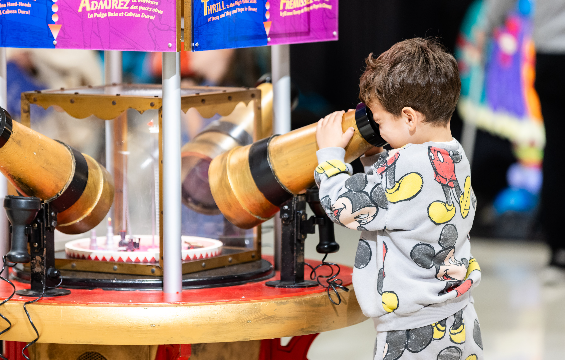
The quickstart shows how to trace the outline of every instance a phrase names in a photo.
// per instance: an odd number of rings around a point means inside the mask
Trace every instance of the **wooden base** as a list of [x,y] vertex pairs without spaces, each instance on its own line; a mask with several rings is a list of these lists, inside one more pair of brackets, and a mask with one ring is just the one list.
[[[287,345],[281,345],[281,338],[239,342],[184,345],[144,345],[132,346],[124,345],[52,344],[45,344],[37,343],[24,352],[33,360],[128,360],[132,359],[141,360],[271,360],[307,360],[308,350],[318,334],[293,337]],[[4,351],[3,355],[11,360],[24,360],[21,351],[26,344],[22,342],[14,342],[6,341],[4,345]]]

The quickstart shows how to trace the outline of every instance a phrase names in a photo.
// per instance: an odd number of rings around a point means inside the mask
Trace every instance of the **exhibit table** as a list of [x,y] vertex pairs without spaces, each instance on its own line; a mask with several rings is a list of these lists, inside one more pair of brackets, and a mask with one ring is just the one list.
[[[309,288],[276,288],[265,286],[265,281],[227,287],[183,290],[179,295],[168,295],[161,291],[110,291],[98,289],[88,290],[75,289],[69,296],[45,298],[27,307],[40,335],[38,343],[118,345],[142,345],[224,343],[277,338],[324,332],[357,324],[365,320],[355,296],[351,280],[352,268],[341,266],[340,278],[349,291],[338,290],[343,302],[338,306],[330,302],[325,289],[320,286]],[[23,303],[32,299],[16,296],[0,308],[0,312],[12,322],[13,327],[0,338],[5,341],[31,342],[36,336],[23,310]],[[0,298],[7,298],[11,293],[11,286],[3,282],[0,286]],[[17,289],[25,288],[26,284],[15,282]],[[266,260],[272,261],[272,257],[265,257]],[[315,266],[320,262],[310,261]]]

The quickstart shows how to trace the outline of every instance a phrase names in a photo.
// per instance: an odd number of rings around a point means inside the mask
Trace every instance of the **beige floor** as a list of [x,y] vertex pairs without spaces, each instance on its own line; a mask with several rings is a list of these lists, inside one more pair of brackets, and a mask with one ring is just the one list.
[[[542,286],[540,273],[548,256],[547,248],[542,244],[526,242],[505,241],[484,239],[472,239],[473,256],[479,261],[482,271],[482,280],[478,288],[474,291],[475,305],[481,324],[485,359],[494,360],[565,360],[565,284],[556,286]],[[346,328],[320,334],[309,350],[308,360],[347,359],[371,359],[375,332],[371,321],[366,321],[360,324]],[[358,232],[336,227],[336,238],[342,248],[338,253],[330,255],[327,260],[353,266],[358,236]],[[263,237],[263,250],[265,254],[273,254],[273,232],[266,229],[272,226],[272,222],[268,222],[265,227],[266,232]],[[321,260],[321,256],[316,253],[317,235],[310,235],[306,241],[306,257]]]

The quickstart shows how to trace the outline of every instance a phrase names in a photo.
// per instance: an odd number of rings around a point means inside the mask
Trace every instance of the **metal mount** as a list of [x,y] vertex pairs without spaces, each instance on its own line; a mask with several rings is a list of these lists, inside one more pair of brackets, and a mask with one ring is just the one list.
[[[282,246],[280,280],[270,281],[265,285],[273,287],[296,288],[300,288],[317,286],[318,282],[304,279],[304,246],[307,235],[315,233],[316,224],[320,226],[320,242],[316,248],[319,253],[329,253],[339,251],[339,246],[335,241],[333,229],[333,224],[327,216],[320,205],[317,188],[307,189],[305,194],[296,195],[281,206],[280,216],[282,224]],[[306,202],[310,205],[315,215],[307,219],[306,206]]]

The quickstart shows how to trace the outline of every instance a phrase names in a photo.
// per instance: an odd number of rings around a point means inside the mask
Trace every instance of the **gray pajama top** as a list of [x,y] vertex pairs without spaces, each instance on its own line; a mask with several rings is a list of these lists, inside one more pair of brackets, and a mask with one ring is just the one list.
[[479,283],[481,276],[477,261],[471,256],[469,236],[475,214],[476,198],[471,188],[470,165],[460,144],[455,139],[449,142],[439,143],[409,144],[403,147],[362,159],[366,173],[351,175],[351,166],[344,163],[345,150],[341,148],[326,148],[317,152],[319,164],[315,171],[315,179],[320,191],[321,203],[332,221],[345,227],[361,231],[353,275],[353,283],[358,301],[365,315],[374,319],[377,331],[404,330],[428,325],[453,315],[472,301],[470,290]]

